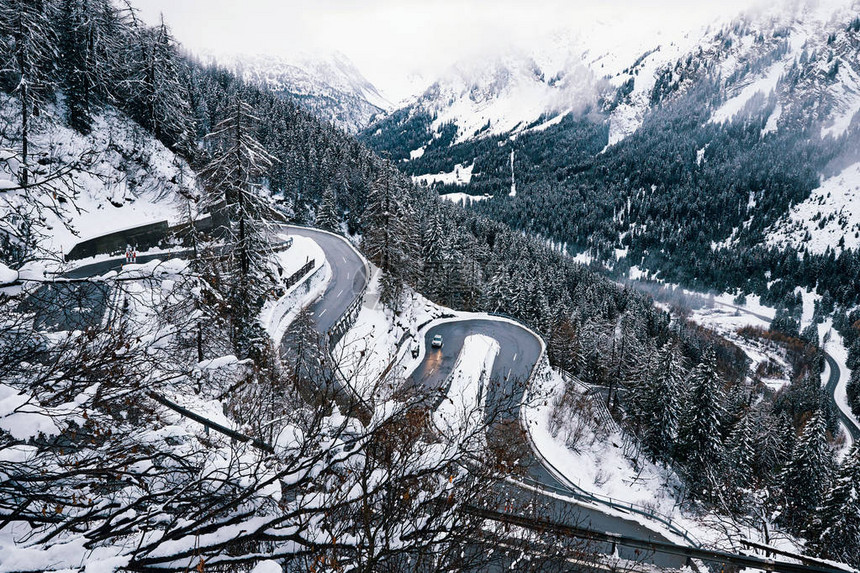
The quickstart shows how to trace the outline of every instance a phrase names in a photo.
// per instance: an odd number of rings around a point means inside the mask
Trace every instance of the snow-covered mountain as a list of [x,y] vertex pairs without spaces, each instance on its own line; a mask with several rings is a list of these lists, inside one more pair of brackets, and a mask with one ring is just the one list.
[[[400,123],[419,114],[433,118],[427,143],[439,135],[446,125],[455,124],[458,129],[450,144],[486,136],[517,132],[563,115],[587,110],[600,111],[608,114],[610,145],[634,133],[654,106],[683,93],[706,74],[719,78],[718,87],[725,102],[714,114],[714,121],[725,121],[735,115],[757,94],[795,97],[796,88],[787,85],[784,77],[793,65],[807,66],[813,54],[824,56],[828,65],[841,65],[827,87],[829,105],[817,112],[837,133],[844,130],[860,106],[856,55],[839,35],[860,11],[860,3],[850,0],[800,2],[723,18],[709,23],[675,27],[664,24],[643,25],[635,21],[600,21],[586,30],[557,32],[536,46],[512,48],[504,54],[457,64],[422,93],[407,100],[401,108],[390,115]],[[819,91],[822,83],[811,78],[799,89],[804,92]],[[373,127],[386,130],[386,118]],[[842,63],[831,64],[829,51]],[[786,106],[778,106],[774,123]]]
[[298,54],[287,57],[263,55],[217,57],[220,63],[235,71],[246,81],[266,86],[277,93],[287,95],[318,117],[331,122],[351,133],[355,133],[368,125],[373,117],[392,108],[391,104],[372,83],[368,81],[348,58],[340,53],[336,52],[328,55],[314,54]]
[[[576,135],[569,130],[581,129],[573,122],[561,123],[565,117],[586,118],[605,129],[605,144],[591,153],[622,143],[639,130],[650,115],[660,110],[663,116],[704,115],[706,125],[760,123],[759,138],[775,133],[821,141],[832,138],[834,164],[820,173],[823,185],[800,204],[792,203],[774,212],[779,219],[763,235],[768,244],[802,246],[815,252],[859,246],[860,202],[852,200],[860,158],[860,0],[799,0],[732,14],[706,23],[663,29],[622,20],[601,21],[581,32],[559,32],[527,49],[513,47],[501,55],[456,65],[424,91],[366,129],[362,136],[372,147],[398,161],[416,180],[451,171],[455,165],[476,166],[470,186],[477,195],[500,187],[502,155],[495,145],[479,145],[482,138],[499,137],[499,146],[526,133],[547,131],[539,146],[553,149]],[[707,140],[703,140],[697,161],[708,161]],[[685,123],[706,138],[709,132]],[[750,211],[756,210],[756,198],[751,198]],[[839,182],[851,180],[850,190]],[[838,235],[851,233],[842,242]],[[721,246],[732,246],[731,237]]]

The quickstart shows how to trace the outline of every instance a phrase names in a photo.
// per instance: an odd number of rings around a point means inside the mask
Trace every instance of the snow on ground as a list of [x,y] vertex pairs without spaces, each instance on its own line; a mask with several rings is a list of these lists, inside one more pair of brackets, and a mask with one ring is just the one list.
[[787,244],[797,248],[804,246],[809,252],[819,254],[825,252],[828,247],[833,248],[837,254],[844,249],[839,244],[842,240],[846,249],[857,249],[860,245],[860,161],[844,169],[839,173],[824,180],[818,188],[814,189],[806,200],[795,206],[769,229],[766,235],[766,243],[777,248]]
[[765,126],[762,130],[760,136],[762,137],[769,133],[777,132],[779,119],[781,118],[782,112],[782,105],[776,105],[773,110],[769,116]]
[[535,132],[539,132],[544,131],[552,126],[560,124],[562,121],[570,112],[563,112],[540,124],[523,131]]
[[410,160],[418,159],[419,158],[423,156],[425,152],[425,146],[420,148],[410,151]]
[[281,266],[284,277],[289,277],[311,260],[316,260],[319,267],[325,259],[325,254],[315,241],[307,237],[295,235],[292,236],[287,233],[279,233],[276,238],[280,241],[285,241],[291,238],[293,243],[290,248],[284,251],[277,253],[277,261]]
[[283,573],[283,569],[275,561],[271,560],[265,560],[257,563],[251,571],[250,573]]
[[[568,481],[588,492],[615,500],[633,504],[670,518],[678,526],[691,532],[698,541],[707,544],[725,542],[725,532],[707,526],[690,515],[683,513],[676,500],[676,490],[682,486],[676,475],[667,469],[640,458],[638,469],[624,452],[624,439],[617,430],[607,429],[596,431],[592,421],[581,418],[580,410],[565,408],[562,421],[553,420],[553,415],[565,392],[565,381],[556,371],[542,389],[548,393],[546,400],[536,401],[525,408],[524,416],[534,443],[541,455],[560,471]],[[642,516],[624,514],[627,518],[636,520],[645,525],[664,532],[665,527]]]
[[293,246],[277,254],[278,261],[284,269],[283,278],[287,278],[312,259],[316,262],[315,266],[295,284],[290,287],[279,299],[266,301],[260,314],[260,322],[274,341],[278,344],[292,321],[301,309],[323,295],[331,277],[331,270],[323,251],[312,238],[293,236]]
[[12,387],[5,384],[0,384],[0,429],[6,431],[15,439],[23,443],[39,436],[40,432],[47,436],[53,436],[62,433],[52,417],[52,413],[47,411],[31,396],[24,393],[20,393]]
[[[347,379],[355,378],[354,387],[367,400],[386,399],[395,390],[400,378],[405,377],[408,371],[404,363],[407,353],[417,343],[419,327],[444,314],[445,310],[426,299],[409,288],[405,289],[403,297],[403,309],[397,317],[379,301],[380,273],[377,267],[371,265],[371,277],[356,324],[347,332],[335,348],[333,354],[339,361],[341,370]],[[393,386],[379,384],[381,377],[391,371]]]
[[[108,107],[94,117],[92,134],[84,136],[66,127],[59,117],[61,113],[56,106],[48,106],[35,123],[31,144],[32,160],[43,154],[58,167],[71,164],[87,154],[92,154],[93,162],[84,170],[75,171],[72,178],[77,195],[73,200],[74,205],[64,203],[64,219],[73,226],[71,231],[53,215],[46,220],[47,236],[41,245],[52,252],[67,252],[79,241],[115,231],[159,221],[180,222],[187,213],[187,202],[177,200],[181,189],[195,190],[196,182],[190,167],[128,118]],[[17,111],[8,95],[0,99],[0,120],[18,126]],[[14,178],[13,166],[18,161],[0,157],[0,184]],[[8,146],[17,149],[16,145],[0,137],[0,147]]]
[[457,192],[453,193],[449,193],[440,195],[440,198],[456,203],[467,205],[474,201],[482,201],[491,198],[491,195],[472,195],[461,192]]
[[474,166],[474,162],[470,165],[458,164],[452,172],[412,176],[412,180],[417,184],[432,185],[438,183],[449,185],[467,185],[471,182]]
[[853,119],[860,111],[860,78],[850,65],[840,65],[838,75],[838,81],[830,88],[834,93],[837,109],[831,115],[831,121],[821,132],[822,137],[830,136],[836,138],[845,133],[851,125]]
[[[652,283],[646,283],[640,288],[653,296],[658,307],[667,310],[674,306],[681,306],[689,311],[689,318],[698,324],[716,332],[742,349],[750,360],[750,371],[755,374],[756,378],[774,390],[778,390],[789,382],[790,367],[786,360],[784,347],[766,340],[741,336],[737,330],[749,326],[767,330],[775,314],[775,309],[762,305],[757,295],[747,295],[744,305],[736,305],[733,295],[724,293],[717,295],[701,293],[681,288],[676,285],[665,285],[665,289],[653,288]],[[811,321],[814,296],[810,293],[804,293],[804,302],[803,327]],[[631,276],[641,273],[641,269],[631,268]]]
[[459,355],[455,364],[447,397],[433,413],[433,421],[443,436],[458,436],[470,434],[483,423],[485,396],[484,390],[496,358],[500,350],[499,342],[485,335],[470,335],[465,339]]
[[18,271],[11,269],[0,261],[0,286],[5,285],[11,284],[18,280],[19,275]]

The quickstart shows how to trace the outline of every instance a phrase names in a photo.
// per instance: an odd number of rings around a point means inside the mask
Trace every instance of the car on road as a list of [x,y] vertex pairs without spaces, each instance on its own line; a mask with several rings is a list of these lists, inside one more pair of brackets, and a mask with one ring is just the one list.
[[438,334],[433,337],[433,338],[431,342],[431,346],[435,348],[441,348],[443,345],[443,339],[442,335]]
[[411,354],[413,358],[417,358],[420,353],[420,347],[418,343],[414,342],[411,347]]

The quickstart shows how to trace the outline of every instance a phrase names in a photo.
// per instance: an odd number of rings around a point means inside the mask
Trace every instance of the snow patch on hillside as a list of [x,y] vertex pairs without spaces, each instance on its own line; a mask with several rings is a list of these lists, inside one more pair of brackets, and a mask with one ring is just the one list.
[[752,102],[754,96],[758,94],[766,96],[774,91],[785,70],[785,62],[779,61],[774,64],[761,76],[753,79],[741,87],[739,92],[725,101],[718,109],[714,111],[710,119],[711,123],[722,123],[730,121],[740,112]]
[[831,121],[822,131],[822,137],[830,136],[836,138],[845,133],[851,125],[853,119],[860,111],[860,76],[850,65],[843,62],[839,69],[836,83],[829,88],[834,97],[834,110],[830,113]]
[[795,248],[805,247],[809,252],[819,254],[825,252],[829,246],[838,253],[844,249],[857,249],[860,245],[860,162],[851,165],[836,175],[826,179],[810,195],[806,200],[792,208],[790,212],[771,227],[765,236],[767,244],[776,247],[789,245]]
[[460,164],[456,165],[453,171],[446,173],[442,172],[435,174],[429,174],[414,176],[411,178],[416,184],[432,185],[437,183],[449,185],[468,185],[471,181],[474,168],[474,162],[470,165]]
[[441,199],[461,204],[467,205],[472,202],[479,202],[490,198],[490,195],[472,195],[461,192],[457,192],[453,193],[449,193],[440,195]]

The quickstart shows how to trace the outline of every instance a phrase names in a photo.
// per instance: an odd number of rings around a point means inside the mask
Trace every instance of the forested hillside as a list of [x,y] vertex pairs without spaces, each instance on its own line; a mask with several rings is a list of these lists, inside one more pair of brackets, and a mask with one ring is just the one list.
[[[856,121],[856,55],[860,42],[856,14],[840,14],[832,21],[806,26],[803,19],[741,20],[705,38],[684,57],[659,68],[644,66],[657,55],[648,51],[620,75],[606,78],[621,85],[599,93],[582,111],[552,111],[505,134],[461,133],[456,125],[442,125],[419,106],[401,109],[367,129],[360,138],[411,176],[451,172],[459,165],[472,169],[467,185],[434,185],[438,193],[462,192],[493,197],[473,204],[476,212],[565,246],[570,254],[583,252],[622,273],[634,265],[661,279],[700,289],[756,293],[775,306],[782,305],[785,293],[797,286],[808,287],[849,307],[859,303],[857,239],[860,230],[852,197],[857,185],[849,167],[856,163],[860,129]],[[638,105],[646,100],[642,121],[624,137],[610,137],[622,119],[618,115],[624,106]],[[511,156],[517,193],[511,197]],[[432,87],[418,102],[434,101]],[[812,195],[825,178],[828,182],[819,195]]]
[[[758,526],[762,519],[810,539],[816,555],[858,561],[816,508],[836,508],[860,456],[856,448],[837,473],[832,443],[837,423],[820,390],[822,358],[815,339],[796,341],[792,347],[792,384],[780,393],[754,381],[743,353],[729,342],[655,307],[650,298],[610,281],[520,230],[607,252],[617,246],[661,258],[681,269],[697,268],[679,252],[647,242],[653,238],[703,251],[731,225],[735,207],[748,189],[712,194],[734,177],[755,178],[748,165],[769,165],[778,191],[757,203],[797,201],[813,182],[815,168],[834,156],[834,142],[811,147],[780,133],[752,142],[757,125],[691,128],[686,139],[665,136],[673,121],[699,126],[702,101],[692,94],[663,115],[657,114],[627,142],[599,156],[607,128],[587,115],[505,144],[516,148],[524,189],[513,201],[498,196],[475,212],[442,201],[351,137],[264,88],[181,54],[166,24],[147,28],[130,9],[105,0],[0,0],[0,81],[6,125],[0,126],[3,290],[0,337],[0,549],[10,554],[9,570],[248,570],[263,558],[275,559],[289,570],[454,570],[515,565],[544,572],[572,553],[587,561],[593,552],[550,537],[494,529],[459,508],[497,501],[490,487],[519,470],[480,440],[503,412],[480,412],[480,435],[439,436],[428,427],[428,410],[438,397],[408,395],[374,404],[367,425],[335,408],[335,369],[309,315],[300,315],[286,337],[294,343],[286,365],[259,320],[262,307],[286,289],[275,252],[278,222],[316,225],[350,238],[381,271],[380,299],[395,321],[416,292],[449,308],[507,314],[535,328],[545,339],[552,364],[605,391],[607,407],[648,455],[684,478],[685,504]],[[127,128],[104,117],[117,113],[141,126],[141,147],[157,140],[190,164],[196,176],[170,192],[189,212],[184,258],[73,281],[44,272],[56,257],[42,240],[58,224],[75,225],[77,196],[100,158],[84,152],[71,160],[45,143],[61,124],[82,132]],[[53,307],[70,314],[90,312],[100,296],[118,307],[92,324],[71,328],[44,318]],[[502,185],[509,149],[489,139],[463,145],[486,146],[485,186]],[[228,434],[190,429],[178,401],[238,430]],[[192,212],[224,216],[223,228],[210,234],[198,232]],[[558,218],[576,190],[583,216]],[[702,137],[725,139],[696,160]],[[540,516],[539,504],[528,499],[519,510]],[[669,178],[660,158],[675,157]],[[468,148],[440,145],[440,156]],[[832,293],[842,301],[856,295],[848,290]],[[397,369],[383,384],[398,387]],[[839,524],[849,529],[853,512]]]

